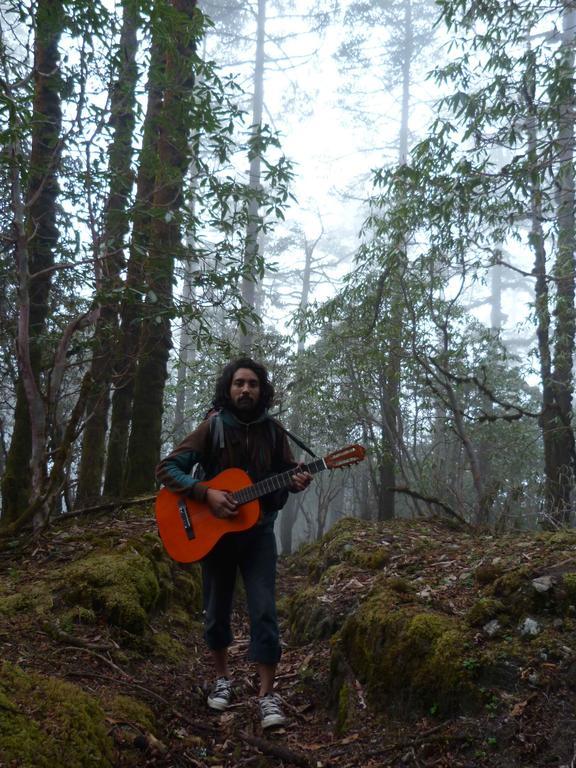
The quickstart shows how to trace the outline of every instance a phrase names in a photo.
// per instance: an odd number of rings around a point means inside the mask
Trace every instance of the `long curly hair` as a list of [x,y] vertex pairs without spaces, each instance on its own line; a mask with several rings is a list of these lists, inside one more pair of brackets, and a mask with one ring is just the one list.
[[232,380],[236,371],[242,368],[246,368],[254,372],[258,377],[260,384],[260,398],[257,405],[258,412],[262,412],[270,407],[273,401],[275,392],[272,383],[269,381],[267,369],[261,364],[248,357],[240,357],[227,364],[222,370],[216,382],[214,395],[212,403],[214,408],[230,407],[230,398],[229,396]]

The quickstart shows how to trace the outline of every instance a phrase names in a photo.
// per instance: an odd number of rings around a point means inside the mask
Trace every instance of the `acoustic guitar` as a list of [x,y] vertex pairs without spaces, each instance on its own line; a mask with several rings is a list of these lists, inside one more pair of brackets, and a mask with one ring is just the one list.
[[260,518],[260,497],[277,490],[289,487],[293,474],[303,471],[313,474],[329,469],[341,468],[355,464],[363,460],[365,456],[365,449],[359,445],[350,445],[306,465],[297,467],[258,482],[253,483],[247,473],[240,469],[232,468],[225,470],[202,484],[210,488],[230,492],[239,505],[237,517],[221,519],[214,516],[206,503],[202,503],[163,487],[157,495],[155,509],[159,534],[170,557],[179,562],[195,562],[206,556],[223,535],[247,530],[256,525]]

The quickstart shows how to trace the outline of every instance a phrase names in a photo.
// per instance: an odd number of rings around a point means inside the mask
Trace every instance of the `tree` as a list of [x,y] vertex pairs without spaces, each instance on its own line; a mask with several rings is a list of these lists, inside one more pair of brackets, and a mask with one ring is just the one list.
[[114,345],[118,337],[118,302],[122,285],[121,273],[125,265],[125,242],[129,226],[128,207],[132,192],[132,172],[133,136],[135,124],[135,92],[138,74],[136,63],[139,10],[133,0],[124,2],[122,27],[115,62],[116,71],[112,79],[109,120],[111,137],[109,152],[108,175],[110,185],[108,196],[103,208],[102,232],[95,245],[98,251],[95,260],[97,267],[96,283],[100,312],[92,343],[91,376],[93,383],[86,405],[86,422],[84,427],[75,504],[80,507],[99,501],[104,467],[110,393],[114,361]]
[[36,6],[33,74],[34,96],[30,121],[30,156],[25,158],[22,128],[26,117],[18,109],[18,100],[10,83],[3,79],[4,102],[9,114],[9,151],[6,159],[9,166],[13,217],[12,240],[19,284],[18,333],[17,347],[18,377],[14,425],[2,486],[3,506],[2,525],[14,522],[44,488],[46,477],[47,412],[40,381],[50,290],[58,236],[56,207],[59,190],[58,177],[61,155],[61,133],[62,115],[60,94],[59,43],[63,31],[64,15],[62,2],[40,0]]
[[134,397],[124,492],[132,495],[153,489],[154,468],[160,455],[163,398],[171,338],[170,326],[174,259],[181,250],[182,231],[179,210],[182,203],[184,177],[188,168],[193,79],[192,61],[198,36],[201,30],[200,15],[195,13],[195,0],[173,0],[167,20],[172,33],[169,38],[166,29],[159,35],[163,70],[166,85],[158,116],[157,163],[152,203],[155,214],[151,222],[149,249],[144,269],[149,299],[145,307],[134,387]]

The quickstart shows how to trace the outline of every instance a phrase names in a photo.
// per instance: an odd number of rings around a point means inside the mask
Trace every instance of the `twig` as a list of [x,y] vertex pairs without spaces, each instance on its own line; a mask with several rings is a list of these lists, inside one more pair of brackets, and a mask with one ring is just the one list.
[[118,647],[111,643],[100,643],[96,644],[82,638],[77,637],[61,629],[54,624],[46,622],[43,622],[41,626],[46,633],[55,639],[68,644],[68,645],[92,651],[101,651],[114,650]]
[[[83,651],[90,654],[99,660],[102,661],[111,667],[111,668],[125,676],[129,677],[128,673],[126,672],[112,661],[101,654],[97,653],[90,648],[76,645],[72,647],[76,650]],[[67,647],[69,650],[72,646],[65,646],[59,650],[65,650]]]

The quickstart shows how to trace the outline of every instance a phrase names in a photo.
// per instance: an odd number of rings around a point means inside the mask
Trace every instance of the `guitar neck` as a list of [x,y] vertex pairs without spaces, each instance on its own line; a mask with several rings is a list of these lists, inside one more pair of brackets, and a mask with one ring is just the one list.
[[307,472],[311,474],[315,474],[328,468],[324,459],[321,458],[309,464],[293,468],[287,471],[258,482],[252,485],[234,492],[232,497],[240,504],[244,504],[254,500],[274,491],[286,488],[291,485],[293,475],[299,472]]

